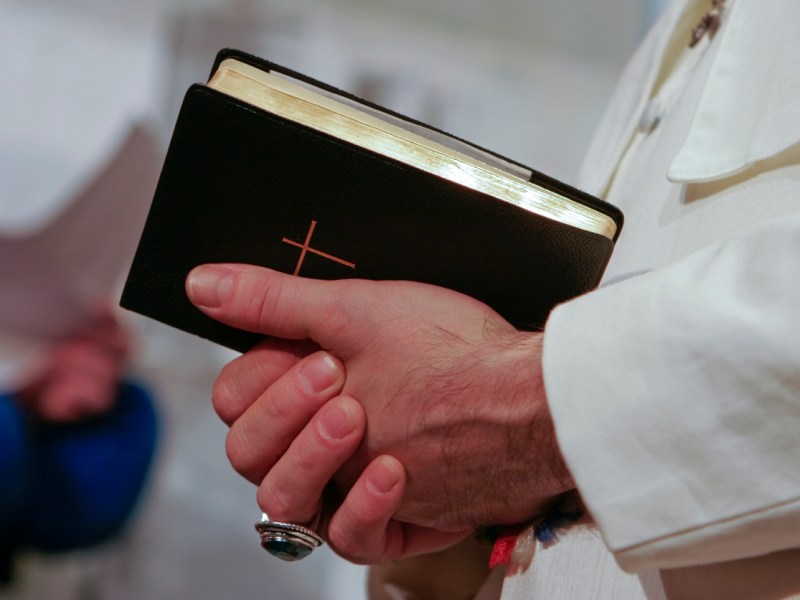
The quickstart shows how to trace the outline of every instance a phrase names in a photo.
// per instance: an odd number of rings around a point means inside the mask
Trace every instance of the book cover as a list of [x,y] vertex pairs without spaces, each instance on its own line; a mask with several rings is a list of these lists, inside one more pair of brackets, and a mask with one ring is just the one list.
[[520,329],[540,328],[553,305],[590,290],[599,283],[622,225],[622,215],[614,207],[519,164],[276,65],[234,50],[219,53],[209,83],[192,85],[185,96],[146,224],[120,301],[123,307],[242,352],[251,348],[261,337],[217,323],[192,306],[184,294],[184,281],[190,269],[202,263],[229,262],[256,264],[301,276],[324,279],[347,278],[413,280],[448,287],[482,300]]

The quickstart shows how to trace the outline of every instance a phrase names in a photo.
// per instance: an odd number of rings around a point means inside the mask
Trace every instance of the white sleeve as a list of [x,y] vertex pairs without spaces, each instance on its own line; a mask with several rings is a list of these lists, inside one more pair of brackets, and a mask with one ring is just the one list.
[[545,385],[561,448],[586,504],[621,567],[629,571],[710,563],[800,547],[800,214],[755,228],[731,241],[704,250],[669,267],[606,287],[555,308],[546,326],[543,362]]

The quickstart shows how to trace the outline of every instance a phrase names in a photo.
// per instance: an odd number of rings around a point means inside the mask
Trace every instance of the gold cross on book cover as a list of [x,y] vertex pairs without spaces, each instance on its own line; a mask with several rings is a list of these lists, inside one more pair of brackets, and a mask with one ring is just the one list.
[[193,267],[208,262],[235,262],[261,265],[300,276],[327,279],[348,277],[415,280],[455,289],[484,301],[519,328],[540,328],[552,306],[597,286],[621,229],[623,215],[609,204],[514,161],[288,69],[240,51],[227,49],[218,54],[208,83],[191,85],[184,99],[150,211],[121,299],[121,306],[243,352],[259,341],[257,336],[222,325],[200,313],[184,296],[184,278]]
[[355,269],[355,264],[337,257],[331,255],[320,250],[310,246],[311,239],[317,224],[317,221],[312,221],[308,231],[307,235],[303,244],[284,238],[281,241],[300,248],[301,252],[296,266],[292,275],[299,275],[303,262],[307,252],[311,252],[325,258],[339,263],[349,267]]

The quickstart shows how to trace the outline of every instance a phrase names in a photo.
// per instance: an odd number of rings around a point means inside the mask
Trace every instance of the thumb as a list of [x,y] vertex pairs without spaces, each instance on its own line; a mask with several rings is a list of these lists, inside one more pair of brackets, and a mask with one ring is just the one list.
[[237,264],[210,264],[197,267],[190,272],[185,283],[187,295],[192,303],[208,316],[236,328],[286,339],[312,339],[320,343],[330,336],[325,333],[330,330],[331,316],[341,313],[332,293],[335,282],[299,278],[261,267]]

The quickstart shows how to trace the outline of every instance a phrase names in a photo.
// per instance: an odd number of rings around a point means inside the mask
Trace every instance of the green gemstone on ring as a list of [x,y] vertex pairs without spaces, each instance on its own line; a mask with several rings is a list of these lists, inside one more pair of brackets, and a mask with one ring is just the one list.
[[261,547],[271,555],[289,562],[301,560],[306,557],[317,547],[323,543],[322,538],[312,529],[296,524],[272,521],[264,514],[261,521],[255,524],[255,528],[258,532],[261,539]]
[[305,558],[312,552],[313,548],[307,545],[291,542],[286,540],[274,539],[262,543],[263,548],[272,555],[285,561],[291,562]]

